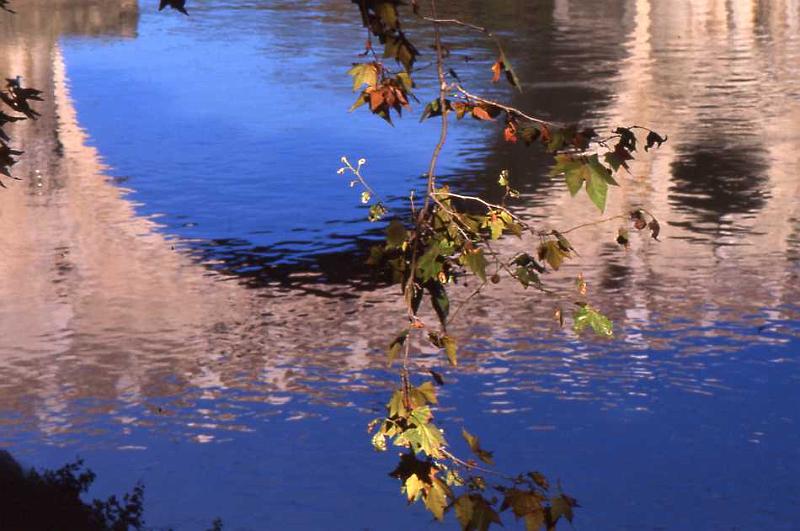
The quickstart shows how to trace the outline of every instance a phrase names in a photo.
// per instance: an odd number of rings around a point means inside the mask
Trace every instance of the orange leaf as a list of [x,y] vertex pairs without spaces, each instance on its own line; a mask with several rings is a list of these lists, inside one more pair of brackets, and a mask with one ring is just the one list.
[[369,94],[370,102],[370,107],[373,112],[377,110],[378,108],[382,106],[384,98],[382,92],[374,91]]
[[492,82],[495,83],[499,81],[501,73],[504,69],[504,65],[502,61],[498,60],[493,64],[491,68],[493,75]]
[[504,130],[504,137],[507,142],[513,143],[517,143],[516,128],[513,123],[509,122]]
[[477,119],[491,121],[492,117],[489,114],[485,108],[476,106],[472,109],[472,113],[473,117]]

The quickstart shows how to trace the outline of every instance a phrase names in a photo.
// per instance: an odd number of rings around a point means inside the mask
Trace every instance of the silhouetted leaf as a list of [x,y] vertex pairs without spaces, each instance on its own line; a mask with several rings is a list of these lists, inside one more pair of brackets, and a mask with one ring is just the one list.
[[658,241],[658,237],[660,233],[660,225],[658,221],[654,218],[653,218],[648,225],[648,227],[651,231],[651,237],[656,240]]
[[407,230],[399,220],[393,219],[386,228],[386,244],[387,248],[398,248],[405,242],[407,235]]
[[189,15],[185,7],[186,0],[160,0],[159,11],[163,10],[165,7],[169,7],[182,13],[185,15]]
[[479,438],[471,434],[464,428],[462,428],[462,435],[466,441],[471,451],[482,461],[490,465],[494,464],[493,456],[492,452],[486,450],[480,447]]
[[647,151],[656,145],[660,148],[662,144],[668,140],[668,137],[662,137],[654,131],[650,131],[647,137],[646,142],[645,151]]
[[449,299],[445,288],[443,284],[437,281],[429,282],[425,285],[431,296],[432,305],[443,327],[446,326],[448,314],[449,314]]

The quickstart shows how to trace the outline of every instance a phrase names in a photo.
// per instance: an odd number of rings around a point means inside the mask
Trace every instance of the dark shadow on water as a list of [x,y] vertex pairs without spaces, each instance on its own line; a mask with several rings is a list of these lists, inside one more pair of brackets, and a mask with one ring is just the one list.
[[64,529],[91,531],[142,529],[144,524],[143,515],[143,501],[144,489],[141,484],[135,485],[131,492],[119,498],[112,496],[105,500],[95,499],[88,503],[81,500],[81,495],[86,493],[96,477],[92,471],[84,467],[81,459],[55,470],[25,470],[5,449],[0,451],[0,529],[38,531]]
[[[753,214],[764,208],[769,198],[767,173],[769,169],[766,153],[762,147],[732,146],[715,146],[709,143],[698,143],[680,148],[680,157],[672,164],[672,177],[673,183],[670,189],[670,202],[678,209],[687,213],[699,222],[712,224],[716,226],[722,223],[724,217],[731,215]],[[703,232],[702,227],[693,227],[693,230]]]

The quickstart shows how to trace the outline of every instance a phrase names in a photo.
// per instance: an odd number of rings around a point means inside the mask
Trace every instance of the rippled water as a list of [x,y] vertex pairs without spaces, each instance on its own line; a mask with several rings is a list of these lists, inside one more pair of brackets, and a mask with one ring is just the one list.
[[[335,172],[341,154],[367,158],[371,182],[396,202],[420,184],[437,131],[435,125],[406,118],[392,129],[365,113],[349,114],[347,65],[356,59],[361,36],[349,2],[309,2],[304,10],[289,2],[199,2],[189,18],[123,2],[76,2],[70,11],[38,0],[1,21],[1,71],[19,73],[48,95],[41,121],[16,128],[14,136],[27,152],[16,173],[23,178],[0,196],[0,443],[30,466],[57,466],[80,454],[99,475],[95,491],[100,496],[145,482],[149,524],[195,530],[220,515],[230,529],[436,527],[419,508],[406,509],[394,480],[386,477],[393,457],[372,454],[363,426],[380,409],[396,376],[384,369],[384,345],[402,312],[394,290],[380,286],[363,265],[365,248],[381,231],[366,222],[356,194]],[[800,4],[796,1],[556,1],[538,2],[454,2],[448,9],[497,29],[525,85],[521,96],[490,85],[489,92],[544,117],[587,122],[598,128],[637,123],[669,134],[669,143],[639,159],[610,196],[608,214],[644,205],[664,224],[662,243],[635,237],[628,252],[617,247],[613,223],[570,234],[581,257],[547,282],[566,287],[582,271],[594,302],[611,315],[619,332],[613,341],[581,340],[551,324],[554,301],[504,283],[474,303],[457,330],[465,349],[459,370],[442,369],[435,352],[424,349],[418,365],[420,379],[431,366],[446,373],[442,414],[449,434],[466,422],[497,455],[500,469],[538,468],[557,478],[583,504],[574,525],[581,529],[791,529],[798,515],[800,348],[800,149]],[[442,170],[455,188],[492,196],[500,168],[510,169],[526,217],[545,228],[570,226],[576,217],[595,217],[592,205],[547,176],[547,158],[536,151],[502,143],[499,132],[467,121],[453,129]],[[463,79],[488,79],[491,47],[457,31],[450,44],[475,59],[456,68]]]

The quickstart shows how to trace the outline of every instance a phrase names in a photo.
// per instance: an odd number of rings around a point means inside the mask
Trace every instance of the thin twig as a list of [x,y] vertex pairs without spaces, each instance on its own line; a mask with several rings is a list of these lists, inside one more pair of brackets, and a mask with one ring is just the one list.
[[564,127],[564,124],[549,121],[531,116],[518,109],[505,104],[476,95],[464,89],[462,85],[456,82],[455,87],[458,92],[466,98],[488,105],[496,107],[505,111],[510,114],[515,115],[528,121],[545,125],[556,127]]

